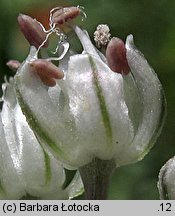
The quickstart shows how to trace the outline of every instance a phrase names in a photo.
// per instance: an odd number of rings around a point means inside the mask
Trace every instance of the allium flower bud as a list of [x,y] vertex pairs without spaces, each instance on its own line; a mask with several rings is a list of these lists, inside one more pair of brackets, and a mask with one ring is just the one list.
[[20,66],[21,64],[19,61],[15,60],[9,60],[6,64],[12,71],[16,72]]
[[174,200],[175,198],[175,157],[172,158],[166,162],[166,163],[161,169],[159,175],[158,187],[160,196],[160,199],[165,199],[165,200],[169,199],[170,200]]
[[53,11],[53,13],[52,20],[53,24],[63,24],[69,20],[71,20],[75,18],[80,14],[81,10],[79,7],[57,7],[59,8],[55,8]]
[[[38,22],[34,19],[27,15],[21,14],[18,17],[18,22],[21,30],[25,37],[29,43],[31,45],[35,46],[37,48],[45,41],[46,37],[46,33]],[[47,47],[48,46],[48,42],[44,43],[43,47]]]
[[108,65],[112,71],[125,74],[125,75],[129,73],[130,70],[126,56],[126,50],[124,42],[120,39],[115,37],[116,38],[112,38],[108,44],[106,51],[106,56],[108,64]]
[[83,188],[79,174],[77,173],[67,187],[63,190],[63,185],[66,178],[63,166],[59,161],[55,159],[51,153],[43,149],[38,142],[32,131],[27,124],[25,116],[22,114],[21,109],[16,99],[13,83],[13,79],[10,79],[10,83],[3,84],[4,95],[3,96],[3,101],[4,101],[2,110],[0,114],[0,163],[0,183],[1,181],[0,199],[19,199],[27,195],[29,195],[38,199],[66,199],[74,197],[81,193]]
[[30,63],[31,69],[31,71],[37,74],[40,78],[44,84],[51,87],[56,85],[56,83],[55,79],[62,79],[64,76],[63,72],[58,69],[54,64],[46,60],[42,59],[38,59],[38,60],[33,61]]
[[[30,72],[30,63],[36,56],[36,49],[31,47],[30,53],[24,63],[16,75],[15,79],[17,96],[22,110],[42,146],[50,151],[58,158],[73,167],[81,167],[91,162],[95,158],[102,160],[114,160],[117,166],[132,163],[142,159],[149,151],[155,142],[159,134],[162,127],[165,114],[165,102],[162,87],[155,73],[143,56],[134,45],[132,34],[127,37],[125,46],[120,40],[116,39],[109,44],[107,58],[94,47],[87,32],[75,25],[71,25],[81,43],[84,51],[80,54],[71,54],[71,51],[66,54],[59,63],[59,70],[63,71],[65,75],[63,80],[58,80],[57,85],[52,88],[46,88],[36,74]],[[111,64],[120,69],[119,73],[114,72],[108,62],[110,62],[110,57],[117,61]],[[123,71],[127,76],[122,76]],[[127,73],[130,68],[131,73]],[[64,44],[63,40],[60,44]]]

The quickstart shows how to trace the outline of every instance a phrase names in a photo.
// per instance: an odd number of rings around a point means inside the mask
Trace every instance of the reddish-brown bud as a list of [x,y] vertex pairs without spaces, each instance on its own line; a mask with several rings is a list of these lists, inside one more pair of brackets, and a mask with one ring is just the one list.
[[115,72],[119,73],[128,74],[130,70],[127,60],[126,55],[126,50],[124,42],[120,39],[116,37],[113,37],[108,44],[106,51],[106,56],[109,68]]
[[20,66],[21,64],[19,61],[15,60],[9,60],[6,64],[12,71],[16,72]]
[[30,64],[30,65],[32,68],[32,72],[36,73],[40,78],[42,82],[46,85],[51,87],[56,85],[56,83],[55,79],[62,79],[64,77],[64,73],[56,66],[51,62],[43,59],[37,59],[39,60],[32,61]]
[[[43,43],[46,38],[46,34],[40,24],[34,19],[29,16],[21,14],[20,14],[17,19],[21,30],[25,37],[29,43],[37,48]],[[46,43],[42,46],[46,47],[48,46],[48,42],[44,42]]]
[[79,17],[79,15],[81,11],[81,9],[77,7],[69,7],[61,8],[61,7],[57,9],[53,14],[52,18],[52,22],[55,24],[61,24],[59,25],[63,24],[69,20],[76,18],[78,15]]

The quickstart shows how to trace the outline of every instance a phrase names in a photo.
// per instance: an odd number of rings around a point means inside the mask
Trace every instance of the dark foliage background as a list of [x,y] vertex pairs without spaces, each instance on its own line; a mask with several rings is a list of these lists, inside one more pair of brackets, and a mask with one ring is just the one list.
[[65,1],[53,0],[4,0],[0,0],[0,7],[1,11],[0,16],[0,82],[2,83],[4,79],[4,74],[8,77],[14,74],[5,65],[9,59],[17,59],[22,61],[28,53],[28,45],[19,30],[16,18],[19,13],[24,13],[36,18],[41,21],[47,22],[47,11],[53,7],[61,5],[83,5],[88,16],[84,26],[92,36],[97,24],[106,23],[110,26],[112,36],[117,36],[125,40],[126,36],[131,33],[134,35],[136,46],[142,51],[149,62],[157,73],[164,87],[165,94],[167,99],[167,107],[168,113],[165,125],[163,129],[162,133],[153,149],[142,161],[135,164],[119,168],[115,173],[112,179],[109,194],[109,199],[159,199],[157,187],[158,174],[161,167],[169,158],[175,155],[175,69],[175,18],[174,14],[175,8],[175,1],[161,0],[107,0],[98,0],[94,1],[86,0]]

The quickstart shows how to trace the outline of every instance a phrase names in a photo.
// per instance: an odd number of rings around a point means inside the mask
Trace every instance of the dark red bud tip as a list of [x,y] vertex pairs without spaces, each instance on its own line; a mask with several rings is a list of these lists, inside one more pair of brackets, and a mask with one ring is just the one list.
[[126,50],[124,42],[120,39],[116,37],[113,37],[108,44],[106,51],[106,56],[109,68],[115,72],[120,73],[127,75],[129,73],[130,69],[127,61],[126,54]]
[[37,59],[39,60],[32,61],[30,64],[31,67],[31,71],[37,74],[40,78],[43,83],[48,86],[52,87],[56,85],[56,83],[55,79],[62,79],[64,77],[64,73],[56,66],[53,63],[43,59]]
[[16,72],[20,66],[21,64],[19,61],[15,60],[9,60],[6,64],[12,71]]
[[[46,38],[46,34],[40,24],[34,19],[29,16],[23,14],[19,14],[18,18],[17,19],[21,30],[25,37],[29,43],[37,48],[43,43]],[[48,42],[47,42],[42,46],[46,47],[48,46]]]
[[77,17],[77,15],[78,17],[81,11],[80,8],[76,7],[69,7],[61,8],[61,7],[57,9],[53,14],[52,18],[52,22],[55,24],[61,24],[59,25],[63,24],[69,20],[71,20]]

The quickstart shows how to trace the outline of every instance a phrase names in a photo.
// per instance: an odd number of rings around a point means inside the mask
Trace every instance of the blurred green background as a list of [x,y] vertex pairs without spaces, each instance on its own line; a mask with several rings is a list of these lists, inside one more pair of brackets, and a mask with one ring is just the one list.
[[135,164],[119,168],[112,177],[109,193],[109,199],[159,199],[157,187],[158,174],[161,167],[168,159],[175,155],[175,68],[175,1],[161,0],[100,0],[92,1],[88,0],[78,1],[32,0],[0,0],[0,7],[1,11],[0,16],[0,81],[2,83],[4,79],[4,74],[8,77],[13,74],[6,66],[6,62],[10,59],[15,59],[22,61],[28,53],[28,44],[22,35],[19,29],[16,18],[19,13],[25,13],[41,21],[47,22],[47,11],[53,7],[61,5],[79,5],[84,6],[87,14],[87,19],[84,23],[84,28],[86,28],[91,36],[92,36],[97,24],[107,23],[110,27],[112,36],[117,36],[125,40],[126,36],[131,33],[134,35],[136,45],[144,54],[146,58],[155,70],[163,85],[167,101],[167,107],[168,113],[165,125],[163,129],[162,133],[153,149],[150,152],[142,161]]

